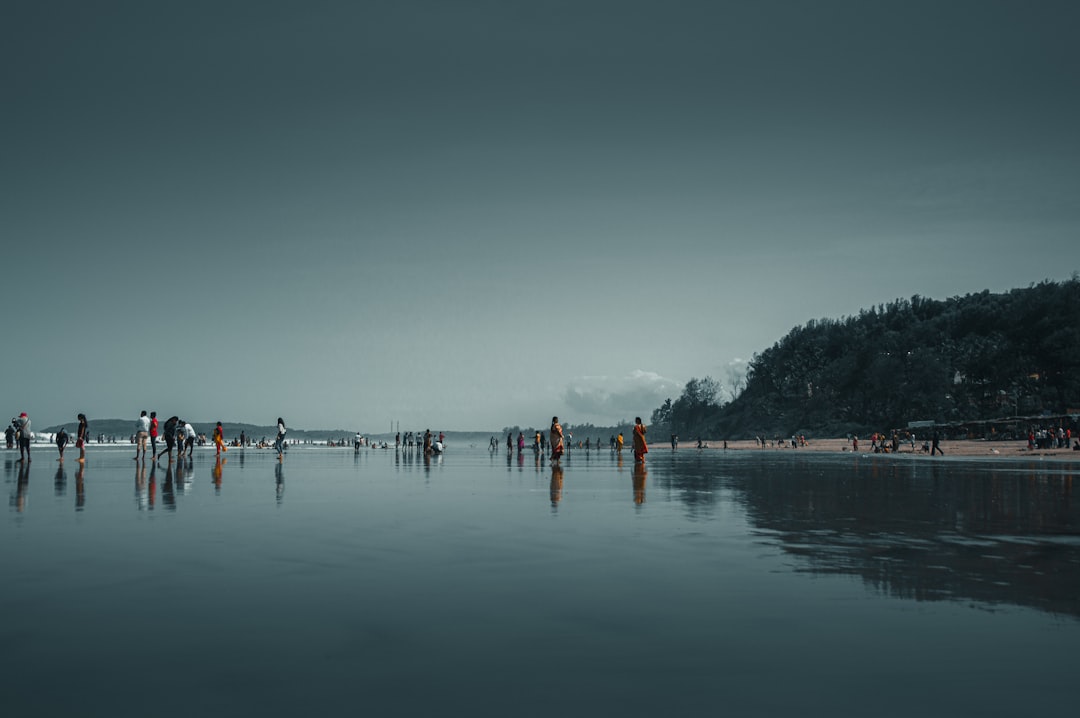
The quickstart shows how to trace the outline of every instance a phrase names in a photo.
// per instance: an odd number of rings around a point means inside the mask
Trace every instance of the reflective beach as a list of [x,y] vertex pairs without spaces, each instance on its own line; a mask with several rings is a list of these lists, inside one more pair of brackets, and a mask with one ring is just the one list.
[[1064,461],[972,460],[653,449],[645,469],[605,452],[574,452],[558,469],[532,456],[451,446],[446,456],[429,459],[387,451],[294,447],[281,465],[272,451],[230,450],[220,465],[208,449],[175,468],[136,466],[127,447],[90,450],[84,470],[71,458],[59,469],[53,452],[38,449],[28,470],[15,463],[17,452],[0,454],[8,506],[0,525],[0,672],[10,715],[294,715],[301,712],[389,715],[755,715],[994,716],[1071,713],[1080,698],[1073,661],[1080,642],[1080,513],[1072,489],[1079,464]]

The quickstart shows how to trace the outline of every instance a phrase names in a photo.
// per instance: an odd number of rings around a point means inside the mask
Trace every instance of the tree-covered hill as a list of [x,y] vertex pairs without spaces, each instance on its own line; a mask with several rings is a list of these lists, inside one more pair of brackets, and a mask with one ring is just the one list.
[[1060,415],[1080,408],[1080,281],[1075,274],[1069,281],[1044,283],[995,295],[988,291],[939,301],[917,296],[861,311],[857,316],[812,321],[795,329],[750,362],[743,388],[728,405],[718,402],[719,386],[710,378],[691,380],[679,400],[669,401],[653,413],[652,422],[659,430],[719,437],[786,436],[796,433],[832,436],[903,427],[910,421],[959,422],[1017,416]]

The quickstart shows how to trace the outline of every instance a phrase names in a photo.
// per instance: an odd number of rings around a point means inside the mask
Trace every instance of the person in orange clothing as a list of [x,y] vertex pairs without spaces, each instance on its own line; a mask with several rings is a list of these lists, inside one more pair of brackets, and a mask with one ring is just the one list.
[[563,430],[556,415],[552,420],[550,431],[551,461],[559,461],[564,451],[563,434]]
[[213,432],[213,443],[215,444],[216,452],[216,456],[220,456],[223,451],[227,451],[227,448],[224,443],[222,422],[218,421]]
[[646,428],[643,424],[640,417],[636,417],[633,429],[633,453],[636,462],[644,462],[646,453],[649,451],[645,440]]

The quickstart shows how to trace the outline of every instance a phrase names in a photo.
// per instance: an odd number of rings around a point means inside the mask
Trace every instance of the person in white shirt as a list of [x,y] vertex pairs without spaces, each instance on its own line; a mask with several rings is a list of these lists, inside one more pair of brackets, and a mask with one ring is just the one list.
[[136,453],[134,460],[139,461],[141,452],[141,457],[144,463],[147,448],[147,444],[149,436],[150,420],[144,409],[137,421],[136,430]]
[[185,449],[187,452],[189,457],[193,456],[193,449],[196,438],[196,432],[190,423],[184,422],[183,426],[184,434],[184,443],[180,450],[179,455],[183,456]]

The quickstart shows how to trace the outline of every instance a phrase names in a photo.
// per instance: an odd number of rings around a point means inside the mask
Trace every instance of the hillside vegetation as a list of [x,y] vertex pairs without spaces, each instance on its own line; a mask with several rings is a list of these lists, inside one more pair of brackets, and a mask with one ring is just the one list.
[[861,311],[856,317],[814,320],[792,330],[772,347],[754,356],[733,400],[723,404],[718,383],[710,378],[691,380],[678,400],[669,400],[652,414],[654,431],[728,438],[800,435],[833,436],[904,427],[911,421],[932,421],[943,424],[1005,418],[1075,413],[1080,405],[1080,281],[1075,274],[1069,281],[1044,283],[995,295],[988,291],[939,301],[915,296]]

